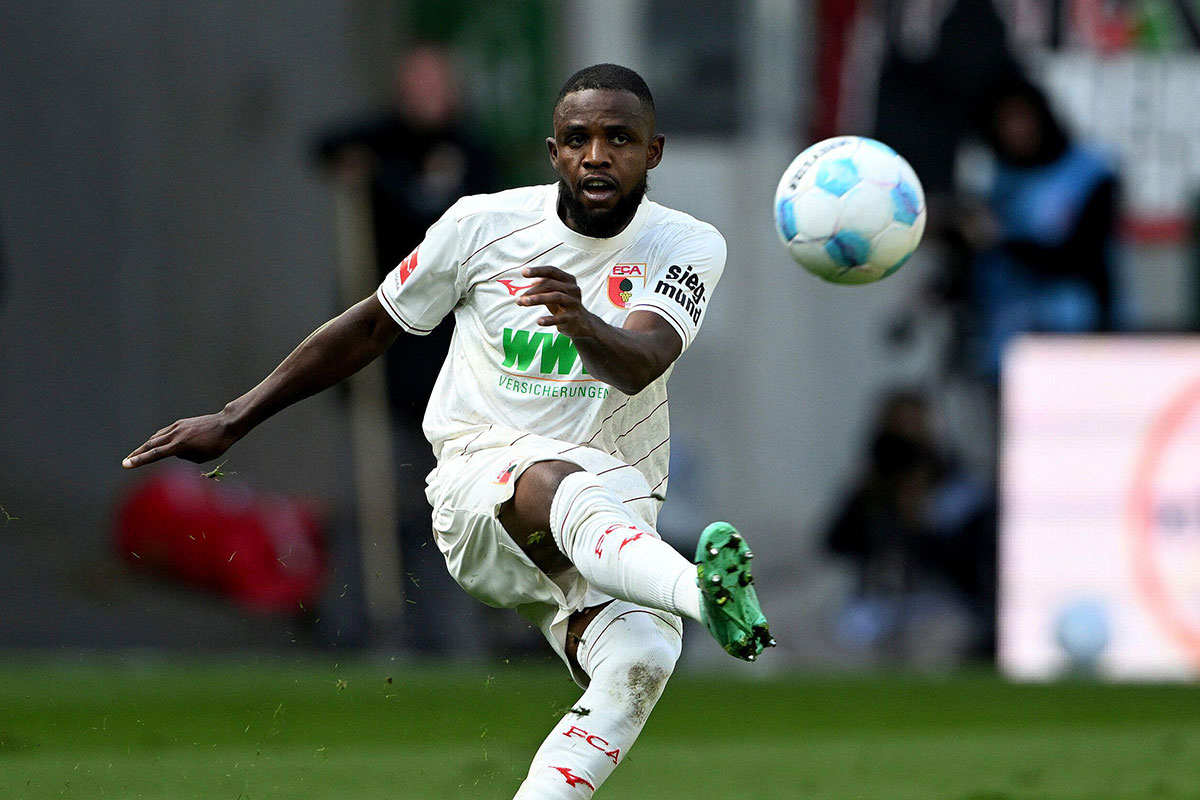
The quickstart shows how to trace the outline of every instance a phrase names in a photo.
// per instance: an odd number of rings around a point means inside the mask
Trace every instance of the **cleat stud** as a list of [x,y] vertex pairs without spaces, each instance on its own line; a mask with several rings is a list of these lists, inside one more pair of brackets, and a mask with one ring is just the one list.
[[748,654],[746,658],[747,660],[752,662],[756,660],[756,655],[754,654]]
[[707,550],[710,556],[714,556],[718,555],[719,551],[716,547],[711,547]]
[[721,579],[720,575],[714,574],[709,579],[711,583],[716,584],[721,584]]
[[770,638],[767,643],[766,647],[773,647],[777,646],[777,642],[774,638]]
[[754,558],[754,556],[753,552],[748,550],[745,554],[744,556],[746,560],[750,560]]
[[736,533],[731,534],[730,539],[731,541],[738,542],[742,541],[742,538],[740,534],[735,532]]

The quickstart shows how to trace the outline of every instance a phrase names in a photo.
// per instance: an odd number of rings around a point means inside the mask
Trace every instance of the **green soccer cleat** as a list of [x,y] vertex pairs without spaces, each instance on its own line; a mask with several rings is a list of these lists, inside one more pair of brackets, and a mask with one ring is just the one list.
[[731,524],[716,521],[704,529],[698,542],[696,559],[698,576],[697,581],[701,591],[701,614],[703,624],[729,654],[747,661],[754,661],[763,650],[776,644],[770,634],[768,624],[759,604],[750,571],[750,561],[753,556],[743,538]]

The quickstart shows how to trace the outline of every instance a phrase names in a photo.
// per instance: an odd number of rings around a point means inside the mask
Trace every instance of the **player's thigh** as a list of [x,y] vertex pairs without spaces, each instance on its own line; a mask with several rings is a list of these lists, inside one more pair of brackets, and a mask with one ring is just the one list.
[[[492,580],[487,565],[492,558],[516,570],[514,560],[545,575],[501,522],[502,509],[513,498],[518,482],[541,471],[539,465],[546,462],[566,462],[566,469],[583,469],[593,474],[630,510],[653,527],[659,504],[640,472],[605,452],[528,434],[519,444],[484,449],[455,457],[439,464],[429,477],[427,496],[434,509],[434,536],[453,577],[470,593],[488,604],[509,607],[531,602],[548,602],[542,581],[513,580],[514,591],[503,591],[503,581],[515,579],[507,569],[499,571],[505,577]],[[556,551],[546,512],[545,525],[531,526],[525,537],[526,544],[531,536]],[[552,492],[543,502],[553,502]],[[539,589],[532,595],[525,594],[526,590]]]
[[517,479],[513,495],[499,509],[499,519],[505,529],[517,544],[538,566],[552,576],[572,567],[570,562],[558,548],[552,536],[545,535],[550,531],[550,515],[554,497],[560,483],[566,476],[584,470],[578,464],[560,460],[550,460],[530,464]]

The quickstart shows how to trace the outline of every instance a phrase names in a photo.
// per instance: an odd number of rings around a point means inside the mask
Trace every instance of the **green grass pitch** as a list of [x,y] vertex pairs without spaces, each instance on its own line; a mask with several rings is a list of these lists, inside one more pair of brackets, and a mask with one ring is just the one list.
[[[537,746],[555,720],[578,696],[563,670],[537,663],[465,668],[365,660],[337,663],[333,657],[287,661],[242,660],[218,662],[10,659],[0,663],[0,797],[21,800],[41,798],[152,798],[305,799],[511,798]],[[987,674],[931,679],[890,676],[827,677],[770,675],[757,680],[684,673],[674,677],[640,741],[598,795],[611,798],[673,798],[861,800],[1098,800],[1200,798],[1200,687],[1178,685],[1110,686],[1085,682],[1014,686]]]

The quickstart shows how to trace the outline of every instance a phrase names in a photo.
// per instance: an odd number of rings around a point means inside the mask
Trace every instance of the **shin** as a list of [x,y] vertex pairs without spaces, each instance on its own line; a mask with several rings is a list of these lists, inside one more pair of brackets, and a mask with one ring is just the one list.
[[589,798],[626,755],[663,690],[680,654],[682,622],[678,617],[617,600],[603,610],[585,631],[576,654],[580,665],[590,678],[590,685],[574,707],[560,720],[537,752],[527,776],[516,796],[517,800],[551,800],[559,798]]

